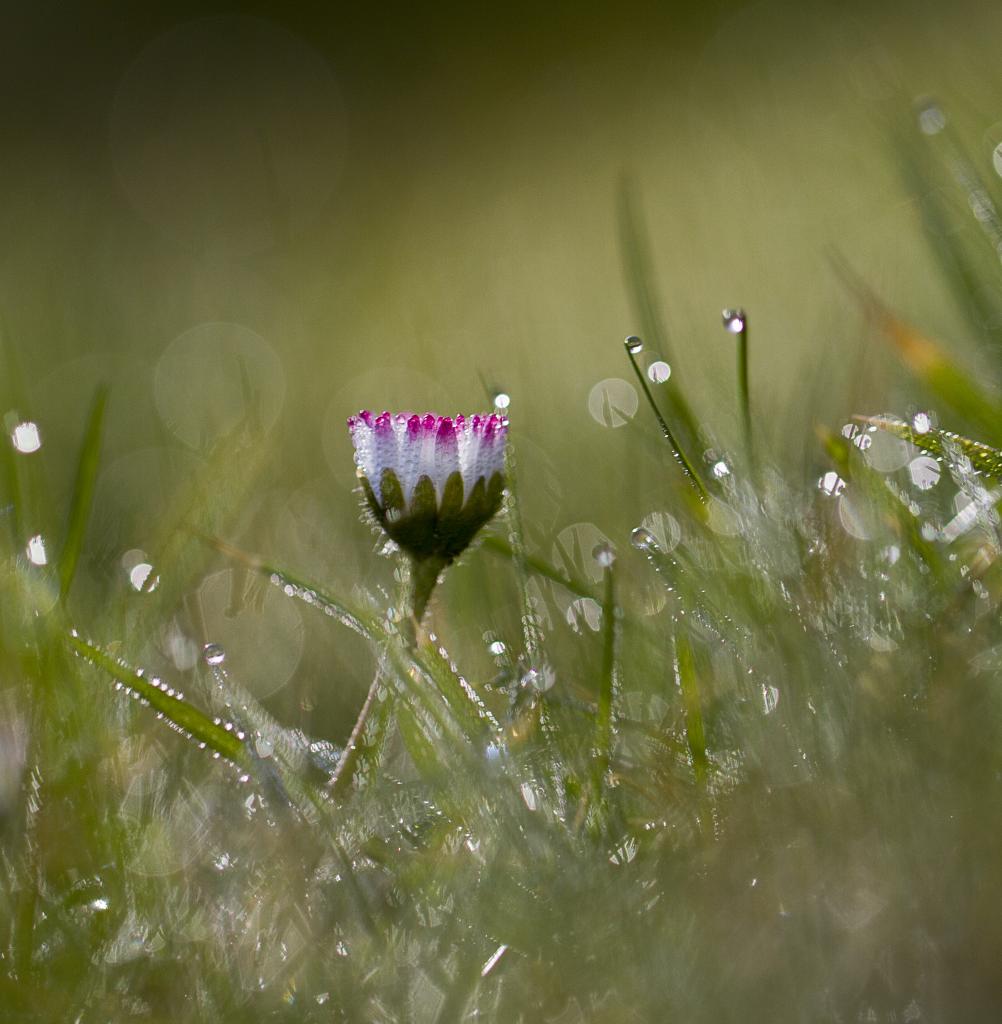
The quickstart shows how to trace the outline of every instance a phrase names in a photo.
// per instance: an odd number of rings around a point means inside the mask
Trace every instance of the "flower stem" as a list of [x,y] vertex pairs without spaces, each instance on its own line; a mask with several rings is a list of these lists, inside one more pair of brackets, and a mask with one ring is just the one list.
[[419,625],[424,617],[430,597],[438,581],[439,575],[448,563],[446,559],[436,556],[412,560],[411,568],[410,609],[415,625]]

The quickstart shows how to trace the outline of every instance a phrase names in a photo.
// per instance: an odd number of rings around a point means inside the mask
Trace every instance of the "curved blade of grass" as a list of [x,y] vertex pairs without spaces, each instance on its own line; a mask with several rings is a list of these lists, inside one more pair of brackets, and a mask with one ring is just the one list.
[[981,334],[999,311],[993,308],[988,290],[968,249],[958,241],[955,223],[950,219],[936,195],[934,183],[918,169],[913,161],[905,162],[903,174],[906,187],[915,198],[929,252],[953,295],[954,300],[970,325]]
[[462,679],[453,669],[447,656],[440,653],[434,643],[420,645],[421,665],[426,668],[450,710],[454,719],[468,740],[483,740],[489,732],[493,718],[468,681]]
[[858,298],[867,314],[872,317],[882,333],[914,376],[925,384],[932,394],[980,429],[992,441],[1002,442],[1002,405],[949,357],[940,345],[900,318],[884,304],[838,253],[831,253],[831,260],[836,272]]
[[880,417],[854,416],[853,420],[877,427],[913,444],[924,451],[938,458],[948,459],[958,451],[968,458],[976,471],[994,479],[1002,479],[1002,451],[985,444],[950,431],[932,428],[919,434],[909,424]]
[[695,490],[700,500],[705,503],[709,500],[709,494],[695,467],[660,410],[649,388],[646,376],[641,369],[631,345],[631,337],[626,340],[627,355],[645,397],[658,422],[664,437],[668,442],[674,458]]
[[615,600],[615,582],[613,565],[604,568],[604,591],[602,607],[602,638],[603,642],[600,683],[596,720],[596,748],[597,752],[595,785],[596,797],[600,797],[603,782],[610,765],[613,740],[614,706],[616,683],[617,610]]
[[676,678],[682,694],[685,717],[686,740],[697,781],[702,782],[705,778],[708,766],[708,762],[699,688],[695,667],[695,662],[688,638],[680,629],[675,635],[675,668]]
[[101,451],[102,430],[108,394],[108,387],[102,383],[95,391],[79,456],[66,536],[59,562],[60,600],[65,601],[72,585],[84,541],[93,499]]
[[[594,589],[587,583],[577,578],[569,577],[545,560],[527,553],[524,557],[524,566],[534,573],[562,587],[572,594],[581,597],[595,597]],[[482,541],[483,546],[494,553],[514,561],[517,557],[511,545],[501,538],[494,535],[485,535]]]
[[162,689],[135,669],[72,632],[66,636],[70,648],[79,656],[100,668],[147,703],[182,732],[217,753],[237,763],[243,763],[248,757],[243,741],[234,733],[217,724],[182,698]]
[[[651,246],[642,216],[639,190],[635,182],[625,174],[620,181],[618,209],[620,243],[625,283],[630,297],[633,314],[639,325],[638,333],[671,364],[675,362],[668,333],[661,314],[661,304],[656,289]],[[697,417],[679,389],[671,389],[666,396],[672,420],[682,426],[686,445],[694,443],[699,435]]]
[[921,523],[908,509],[906,504],[885,478],[859,457],[859,451],[844,437],[819,427],[818,433],[825,451],[833,461],[840,476],[860,482],[866,489],[867,496],[876,503],[896,526],[901,536],[907,538],[910,549],[942,580],[945,568],[939,549],[922,535]]

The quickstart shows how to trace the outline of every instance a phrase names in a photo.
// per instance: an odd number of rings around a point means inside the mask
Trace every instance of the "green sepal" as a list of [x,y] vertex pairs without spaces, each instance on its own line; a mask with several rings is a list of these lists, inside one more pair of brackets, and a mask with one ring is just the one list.
[[503,479],[500,473],[495,473],[487,484],[482,477],[478,479],[462,508],[447,517],[440,514],[438,530],[441,542],[441,553],[451,561],[464,551],[481,528],[499,509],[503,493]]
[[484,521],[485,522],[494,516],[500,508],[502,503],[504,488],[504,480],[501,472],[495,472],[488,483],[486,490],[486,505]]
[[381,479],[381,494],[382,498],[381,507],[382,516],[388,524],[392,524],[395,520],[402,518],[405,512],[406,504],[402,489],[398,479],[392,469],[387,468],[383,471]]
[[385,513],[377,498],[373,489],[367,478],[363,475],[359,475],[366,501],[370,511],[380,525],[385,527],[386,519]]
[[378,500],[368,480],[361,478],[366,498],[375,518],[392,540],[411,556],[414,562],[415,586],[415,611],[419,621],[440,572],[467,548],[479,530],[500,509],[505,482],[500,472],[493,474],[489,481],[479,477],[469,494],[464,496],[463,476],[456,470],[447,479],[439,503],[432,480],[426,475],[419,479],[408,506],[396,474],[388,467],[383,473],[381,481],[382,503]]
[[464,489],[462,477],[458,471],[454,471],[446,481],[438,512],[438,519],[440,523],[449,521],[460,513],[463,506],[463,495]]
[[436,530],[437,502],[433,483],[428,476],[422,476],[415,487],[410,506],[397,515],[388,514],[384,527],[391,538],[402,548],[417,558],[431,557],[437,553]]

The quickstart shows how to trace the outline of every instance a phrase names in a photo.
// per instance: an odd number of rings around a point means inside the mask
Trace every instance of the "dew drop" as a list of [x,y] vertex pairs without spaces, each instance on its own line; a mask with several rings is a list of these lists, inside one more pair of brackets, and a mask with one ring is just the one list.
[[615,551],[611,544],[603,542],[596,545],[592,551],[592,556],[598,564],[604,568],[610,567],[615,562]]
[[44,540],[41,534],[37,534],[29,539],[26,550],[28,559],[34,564],[39,566],[43,566],[47,564],[47,557]]
[[912,419],[912,428],[916,434],[924,434],[929,432],[932,428],[932,420],[930,414],[926,412],[917,412]]
[[495,656],[500,656],[506,653],[506,646],[503,641],[497,640],[491,642],[488,649],[491,654]]
[[503,392],[497,392],[493,398],[493,405],[496,410],[501,411],[508,409],[511,401],[510,395]]
[[212,643],[204,645],[202,653],[203,658],[207,665],[212,666],[217,666],[222,664],[225,660],[225,652],[219,645]]
[[650,381],[656,384],[660,384],[665,382],[671,377],[671,368],[669,364],[662,360],[658,360],[651,363],[647,370],[647,375]]
[[639,550],[647,552],[657,552],[659,548],[655,537],[648,529],[638,526],[631,531],[630,539],[633,546]]
[[712,466],[711,471],[714,477],[718,479],[721,479],[730,475],[731,471],[729,466],[725,460],[718,460]]
[[639,354],[643,348],[643,342],[638,336],[633,335],[626,337],[624,344],[629,354],[634,355]]
[[12,442],[15,449],[23,454],[32,453],[38,450],[42,444],[38,425],[30,421],[26,421],[16,425],[12,432]]
[[825,494],[831,496],[836,496],[841,494],[845,488],[845,481],[835,471],[829,471],[819,478],[818,483],[818,488]]
[[746,315],[743,309],[739,308],[725,308],[722,312],[722,322],[725,329],[734,334],[740,334],[745,328]]

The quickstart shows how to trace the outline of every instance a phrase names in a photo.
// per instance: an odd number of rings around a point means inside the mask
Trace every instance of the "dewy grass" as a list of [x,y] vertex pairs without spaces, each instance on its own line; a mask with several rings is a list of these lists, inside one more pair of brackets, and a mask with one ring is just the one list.
[[[155,525],[153,582],[128,585],[88,523],[100,514],[98,459],[105,401],[98,391],[78,459],[76,498],[56,516],[43,499],[44,420],[5,441],[3,571],[0,584],[0,1017],[5,1021],[517,1021],[994,1020],[1000,1001],[1002,838],[993,820],[1002,760],[1002,528],[998,519],[1000,453],[974,431],[988,407],[964,411],[963,394],[992,395],[951,361],[950,389],[896,345],[921,395],[902,420],[869,411],[830,429],[801,425],[815,452],[809,479],[769,462],[762,420],[755,420],[755,473],[717,457],[704,481],[686,448],[695,487],[673,468],[609,499],[612,543],[548,530],[510,458],[505,503],[493,525],[486,473],[463,482],[485,533],[462,554],[437,537],[396,531],[411,552],[456,562],[424,599],[419,629],[393,587],[338,564],[332,572],[245,552],[258,541],[238,515],[266,468],[253,415],[232,430]],[[334,639],[319,678],[296,678],[293,699],[256,699],[229,653],[198,632],[196,583],[226,566],[275,589],[302,611],[314,643]],[[429,513],[419,477],[393,488],[382,463],[366,477],[378,510]],[[58,564],[32,559],[28,541],[56,521],[72,524]],[[447,493],[456,466],[444,459],[433,510],[461,517],[467,502]],[[655,324],[649,252],[632,255],[644,278],[632,291]],[[674,439],[706,437],[711,425],[695,418],[676,433],[670,400],[661,415]],[[320,711],[337,696],[361,715],[333,729]],[[597,451],[559,471],[616,477]],[[621,433],[662,446],[667,436],[639,419]],[[27,408],[10,377],[1,382],[4,409]],[[248,641],[256,658],[278,640],[265,629]]]

